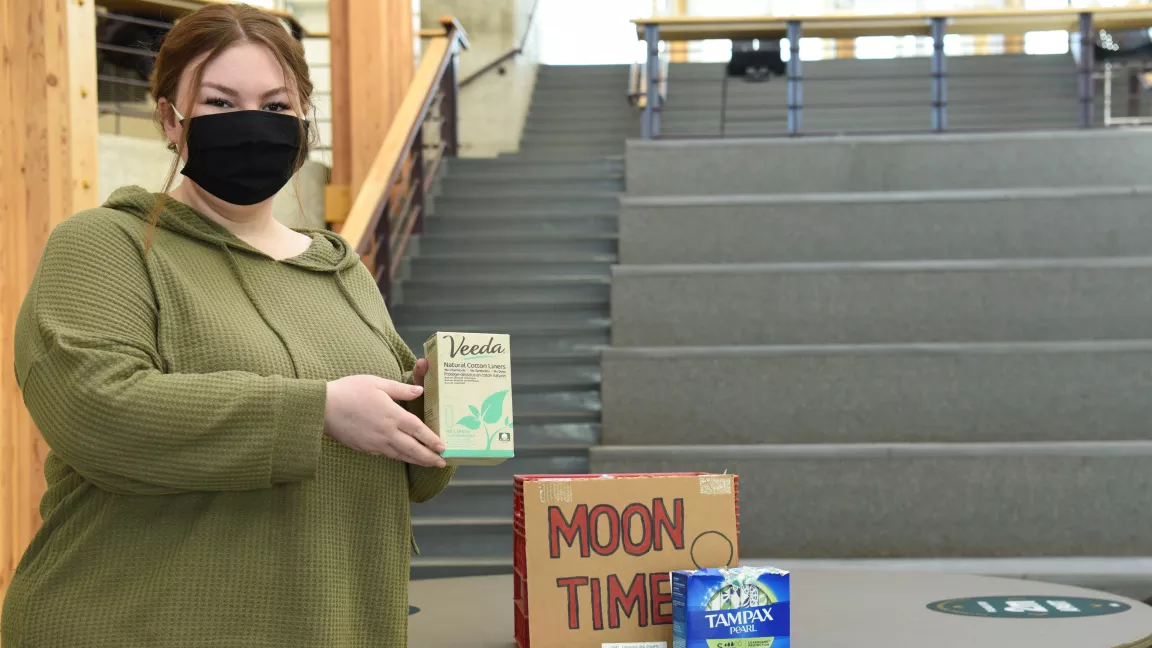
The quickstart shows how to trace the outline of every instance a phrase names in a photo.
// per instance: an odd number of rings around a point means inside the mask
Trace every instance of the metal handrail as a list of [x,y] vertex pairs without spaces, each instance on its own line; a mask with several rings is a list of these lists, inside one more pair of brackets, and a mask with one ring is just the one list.
[[443,159],[457,155],[458,52],[468,47],[467,37],[462,27],[454,19],[444,19],[445,34],[430,41],[409,89],[357,194],[340,231],[372,271],[387,304],[391,305],[393,300],[392,287],[413,236],[422,232],[428,194]]
[[[631,105],[641,108],[645,107],[647,103],[647,89],[648,79],[646,62],[634,62],[630,65],[628,101]],[[658,93],[661,104],[667,100],[668,83],[670,68],[670,58],[662,55],[660,59]]]
[[[1076,74],[1079,87],[1079,126],[1087,129],[1095,124],[1095,79],[1094,48],[1098,31],[1141,29],[1152,26],[1152,6],[1105,8],[1068,8],[1044,10],[983,10],[877,15],[834,14],[814,16],[719,18],[695,17],[659,17],[634,20],[638,35],[647,46],[647,64],[641,67],[642,73],[630,75],[629,99],[643,108],[641,132],[644,139],[660,138],[660,114],[667,95],[667,73],[663,72],[657,77],[647,70],[660,59],[660,44],[665,42],[716,39],[746,40],[787,38],[791,47],[787,66],[787,87],[788,134],[798,135],[803,132],[803,76],[798,44],[802,37],[853,38],[865,36],[931,36],[933,46],[930,61],[932,131],[948,131],[948,79],[943,42],[947,34],[1023,34],[1031,31],[1064,30],[1080,35]],[[641,88],[647,80],[659,81],[660,85],[656,93]],[[1123,123],[1110,118],[1110,112],[1105,116],[1108,124]]]
[[494,70],[499,68],[508,61],[522,55],[529,39],[540,2],[540,0],[535,0],[529,15],[528,21],[518,46],[511,49],[463,79],[459,84],[462,89]]

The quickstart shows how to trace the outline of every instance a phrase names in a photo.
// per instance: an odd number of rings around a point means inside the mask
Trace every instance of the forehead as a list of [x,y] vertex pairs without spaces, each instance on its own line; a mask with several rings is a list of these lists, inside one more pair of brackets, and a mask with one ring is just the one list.
[[[236,90],[243,95],[259,95],[269,90],[287,85],[283,70],[273,53],[262,44],[250,43],[241,43],[225,50],[205,67],[202,82],[223,85]],[[186,84],[191,83],[191,71],[201,64],[207,57],[207,54],[192,62],[182,81]]]

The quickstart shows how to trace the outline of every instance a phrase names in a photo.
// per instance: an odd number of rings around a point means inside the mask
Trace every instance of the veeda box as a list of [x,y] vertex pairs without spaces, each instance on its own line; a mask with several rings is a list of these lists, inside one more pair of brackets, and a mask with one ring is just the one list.
[[675,648],[790,648],[790,576],[788,572],[772,568],[737,567],[733,569],[714,569],[680,570],[672,573],[673,634]]
[[677,473],[673,474],[561,475],[516,475],[514,493],[514,609],[515,637],[519,648],[672,648],[672,596],[670,573],[681,569],[738,565],[738,480],[734,474]]
[[447,449],[441,454],[449,465],[496,465],[514,456],[513,423],[509,335],[438,332],[428,338],[424,345],[424,355],[429,366],[425,379],[424,408],[426,425],[444,441]]

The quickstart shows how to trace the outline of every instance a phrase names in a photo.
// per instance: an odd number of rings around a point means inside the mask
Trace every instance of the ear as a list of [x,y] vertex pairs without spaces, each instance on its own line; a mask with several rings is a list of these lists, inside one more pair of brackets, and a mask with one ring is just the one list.
[[165,98],[160,98],[157,102],[157,109],[160,115],[163,131],[166,138],[172,147],[177,147],[183,134],[183,127],[180,123],[172,104]]

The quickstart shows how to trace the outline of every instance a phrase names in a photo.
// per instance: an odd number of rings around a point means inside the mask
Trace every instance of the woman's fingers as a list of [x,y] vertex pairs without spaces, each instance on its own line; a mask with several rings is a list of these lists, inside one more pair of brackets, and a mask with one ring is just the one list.
[[409,401],[418,398],[423,392],[423,386],[411,385],[392,380],[382,379],[378,379],[376,386],[394,401]]
[[424,466],[441,468],[446,465],[444,459],[424,446],[407,434],[398,434],[392,440],[392,448],[397,454],[399,459],[406,462]]
[[440,438],[424,424],[420,418],[398,406],[394,420],[398,430],[404,434],[413,438],[431,450],[438,452],[443,451],[445,446]]

